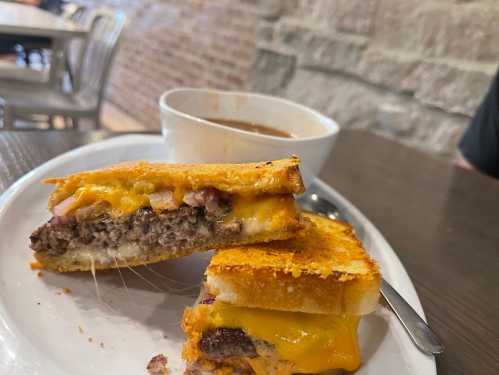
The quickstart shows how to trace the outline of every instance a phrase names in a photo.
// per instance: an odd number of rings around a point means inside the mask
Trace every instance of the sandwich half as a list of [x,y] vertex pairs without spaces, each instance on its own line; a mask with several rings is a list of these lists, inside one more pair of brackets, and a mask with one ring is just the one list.
[[53,216],[48,222],[34,231],[30,237],[30,244],[36,258],[43,267],[61,272],[110,268],[141,265],[188,255],[195,251],[290,238],[303,227],[302,218],[293,196],[304,189],[298,166],[300,161],[294,157],[289,159],[257,163],[239,164],[169,164],[141,162],[124,163],[98,170],[77,173],[63,178],[51,178],[43,182],[57,185],[50,197],[48,206]]
[[367,254],[348,224],[309,214],[303,214],[313,223],[296,238],[264,244],[232,247],[217,252],[207,269],[205,286],[198,303],[184,311],[183,328],[187,338],[182,355],[191,369],[221,374],[271,374],[288,375],[298,373],[330,373],[342,369],[353,372],[361,365],[357,337],[357,326],[362,315],[372,312],[377,307],[380,284],[380,274],[377,265]]

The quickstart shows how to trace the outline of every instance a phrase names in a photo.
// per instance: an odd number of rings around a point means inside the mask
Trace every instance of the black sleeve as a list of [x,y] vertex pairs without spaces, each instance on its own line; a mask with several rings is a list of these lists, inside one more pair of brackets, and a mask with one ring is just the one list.
[[494,177],[499,178],[499,70],[486,96],[478,109],[469,126],[463,135],[459,144],[459,148],[465,158],[475,167],[481,171]]

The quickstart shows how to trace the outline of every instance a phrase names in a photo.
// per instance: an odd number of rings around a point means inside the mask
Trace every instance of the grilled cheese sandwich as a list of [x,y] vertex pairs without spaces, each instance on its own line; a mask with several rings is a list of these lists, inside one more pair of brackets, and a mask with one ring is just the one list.
[[62,178],[53,178],[43,181],[57,186],[49,199],[49,209],[53,215],[49,222],[36,230],[30,237],[32,248],[38,261],[47,268],[60,271],[88,270],[139,265],[187,255],[193,252],[239,244],[244,244],[290,238],[303,227],[302,219],[292,194],[303,192],[303,185],[298,167],[300,161],[296,158],[278,161],[243,164],[206,164],[202,165],[168,164],[142,162],[126,163],[94,171],[82,172]]
[[[191,339],[184,349],[184,358],[189,362],[195,362],[200,358],[206,357],[207,361],[216,359],[222,349],[213,344],[210,353],[200,351],[207,346],[205,342],[211,339],[207,333],[216,332],[221,329],[241,329],[254,343],[255,353],[248,356],[248,364],[257,375],[269,373],[268,368],[285,367],[291,373],[320,373],[327,370],[336,369],[354,370],[359,367],[360,357],[356,334],[360,317],[356,315],[315,314],[242,307],[216,301],[212,304],[200,304],[185,313],[184,320],[184,329],[189,336],[193,331],[202,332],[198,343]],[[254,368],[255,363],[265,367],[259,370]],[[216,341],[224,340],[223,336]]]
[[207,278],[200,302],[185,310],[183,324],[187,339],[183,354],[190,367],[215,373],[269,374],[318,373],[340,369],[352,371],[360,367],[360,357],[357,339],[357,328],[361,316],[374,310],[377,304],[380,282],[380,275],[376,263],[368,256],[348,224],[309,214],[303,214],[312,224],[295,238],[263,244],[232,247],[220,250],[214,255],[206,272]]

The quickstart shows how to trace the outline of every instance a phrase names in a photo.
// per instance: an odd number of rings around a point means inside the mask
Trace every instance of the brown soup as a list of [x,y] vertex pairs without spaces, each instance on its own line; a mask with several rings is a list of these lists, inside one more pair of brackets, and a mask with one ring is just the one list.
[[216,123],[220,125],[238,129],[259,134],[279,137],[286,138],[294,138],[290,133],[280,130],[263,125],[254,123],[228,119],[222,119],[204,118],[205,120]]

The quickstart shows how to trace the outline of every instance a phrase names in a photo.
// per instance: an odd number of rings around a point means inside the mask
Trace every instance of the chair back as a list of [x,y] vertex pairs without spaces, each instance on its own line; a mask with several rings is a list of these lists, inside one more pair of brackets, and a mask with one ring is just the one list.
[[[72,38],[66,46],[66,67],[69,78],[69,82],[72,88],[74,84],[74,78],[77,67],[81,60],[83,51],[82,51],[85,44],[85,39],[77,38]],[[79,26],[89,29],[91,25],[87,24],[86,20],[88,17],[87,7],[72,3],[67,3],[64,7],[61,17]]]
[[91,100],[97,100],[96,104],[100,108],[102,101],[112,62],[115,55],[120,37],[126,21],[126,17],[122,11],[113,11],[105,9],[100,9],[93,12],[89,20],[89,32],[84,45],[76,73],[74,91],[79,95]]

